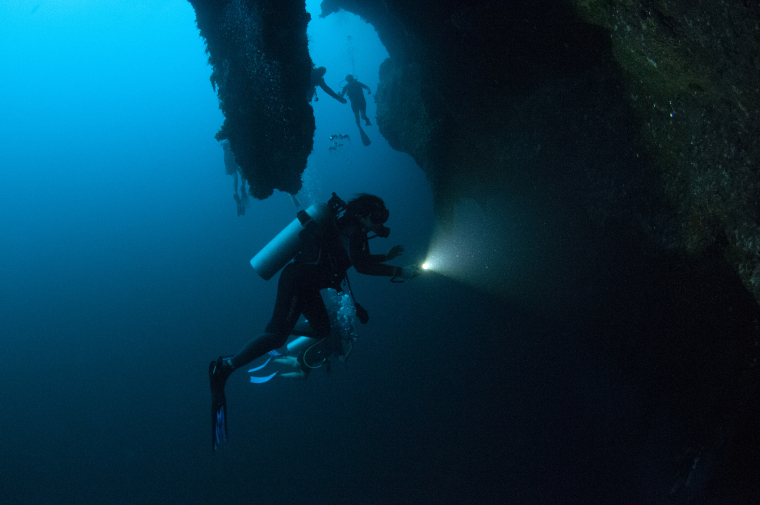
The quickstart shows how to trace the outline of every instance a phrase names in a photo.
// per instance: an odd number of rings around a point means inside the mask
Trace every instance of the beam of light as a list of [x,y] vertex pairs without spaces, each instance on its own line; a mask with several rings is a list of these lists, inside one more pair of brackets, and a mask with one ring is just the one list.
[[549,195],[509,195],[499,198],[495,197],[478,204],[469,200],[457,204],[445,226],[436,226],[429,245],[427,259],[428,268],[422,275],[441,275],[455,280],[514,304],[534,310],[545,310],[554,317],[575,318],[592,307],[589,283],[594,282],[598,259],[593,247],[598,243],[586,237],[589,233],[585,212],[575,211],[564,202],[554,199]]
[[438,225],[433,235],[427,256],[421,267],[427,272],[434,272],[490,292],[503,292],[518,262],[513,230],[514,224],[510,223],[508,214],[501,204],[488,208],[483,208],[471,201],[465,201],[457,205],[451,221],[446,226]]

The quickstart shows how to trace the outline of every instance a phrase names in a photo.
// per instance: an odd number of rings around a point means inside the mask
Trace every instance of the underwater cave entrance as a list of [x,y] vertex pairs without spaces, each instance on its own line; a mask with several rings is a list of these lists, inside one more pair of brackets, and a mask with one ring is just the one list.
[[[346,76],[350,76],[369,87],[371,92],[364,91],[367,116],[372,124],[368,126],[361,120],[361,129],[357,126],[350,102],[343,105],[318,86],[311,103],[316,121],[316,127],[312,157],[316,154],[317,159],[326,154],[332,156],[334,162],[352,162],[353,155],[368,155],[367,149],[363,149],[367,143],[378,142],[380,137],[375,116],[376,106],[373,93],[377,90],[380,64],[389,56],[373,26],[355,14],[342,10],[321,18],[321,0],[310,0],[305,6],[311,17],[307,30],[310,57],[315,67],[326,67],[325,84],[338,95],[347,83]],[[378,144],[371,147],[382,147]]]
[[[316,122],[313,149],[302,177],[304,185],[298,196],[302,203],[326,201],[332,191],[349,196],[361,191],[375,193],[384,197],[406,192],[407,187],[413,186],[417,196],[431,194],[426,179],[421,169],[408,154],[394,151],[380,134],[376,119],[375,95],[379,81],[379,67],[389,56],[373,26],[357,15],[343,10],[321,18],[321,0],[308,0],[305,7],[312,17],[307,29],[310,56],[315,66],[326,68],[325,82],[335,93],[340,93],[347,74],[353,75],[357,80],[370,88],[371,93],[364,92],[370,126],[361,121],[362,128],[371,140],[370,146],[363,145],[350,103],[342,104],[317,86],[316,97],[311,102]],[[399,190],[401,184],[405,189]]]
[[[321,18],[321,0],[307,0],[306,9],[311,16],[307,31],[310,55],[315,65],[327,67],[325,82],[338,93],[341,86],[345,84],[345,76],[350,73],[374,90],[377,84],[380,64],[389,56],[373,26],[355,14],[343,10]],[[318,93],[319,98],[329,98],[321,89]],[[374,100],[367,100],[369,105]]]
[[369,146],[363,145],[350,103],[343,104],[333,98],[318,86],[311,102],[316,122],[313,149],[302,177],[303,186],[298,199],[313,203],[328,199],[332,191],[350,193],[356,193],[358,187],[363,191],[380,193],[380,189],[373,188],[377,174],[382,171],[381,165],[386,166],[392,150],[379,133],[375,117],[376,107],[374,96],[379,80],[379,66],[388,56],[373,26],[354,14],[343,10],[321,18],[321,0],[308,0],[305,6],[311,17],[307,30],[310,55],[315,67],[326,67],[325,82],[338,95],[346,83],[345,76],[350,74],[370,88],[371,94],[364,93],[367,106],[366,113],[373,126],[361,123],[367,137],[372,140]]
[[[425,174],[409,154],[394,150],[382,136],[377,125],[375,95],[379,81],[379,67],[389,56],[374,27],[359,16],[343,10],[321,18],[321,0],[306,0],[306,10],[312,15],[307,30],[310,56],[315,66],[324,66],[327,71],[324,77],[326,83],[335,93],[340,93],[347,74],[352,74],[359,81],[370,87],[371,94],[364,93],[371,126],[360,123],[372,143],[366,147],[363,143],[350,104],[342,104],[317,87],[317,100],[311,101],[316,123],[313,148],[302,176],[303,187],[297,196],[302,205],[327,201],[333,191],[347,200],[362,192],[377,194],[383,198],[391,212],[392,244],[403,243],[407,246],[405,256],[410,262],[424,259],[434,223],[432,190]],[[377,243],[372,246],[381,249],[390,245]],[[349,138],[330,138],[339,135]]]
[[347,73],[370,87],[372,94],[366,96],[367,114],[373,124],[364,128],[372,142],[368,147],[362,144],[350,104],[342,104],[317,87],[317,100],[312,100],[316,124],[313,149],[302,177],[303,187],[298,197],[302,204],[326,201],[333,190],[346,199],[359,191],[373,193],[385,199],[392,216],[405,216],[405,223],[391,222],[394,241],[399,235],[409,237],[400,241],[412,247],[406,251],[404,261],[427,261],[428,276],[441,275],[488,293],[500,293],[508,282],[514,283],[524,267],[524,252],[519,249],[520,224],[504,218],[514,216],[516,211],[504,202],[491,199],[486,205],[469,200],[456,203],[451,226],[446,228],[435,224],[432,189],[423,171],[409,154],[394,150],[380,134],[375,115],[376,107],[374,97],[379,80],[379,67],[389,56],[373,26],[358,15],[342,10],[321,18],[321,0],[307,0],[306,8],[312,17],[307,29],[310,56],[315,66],[326,68],[325,83],[336,92],[340,94]]

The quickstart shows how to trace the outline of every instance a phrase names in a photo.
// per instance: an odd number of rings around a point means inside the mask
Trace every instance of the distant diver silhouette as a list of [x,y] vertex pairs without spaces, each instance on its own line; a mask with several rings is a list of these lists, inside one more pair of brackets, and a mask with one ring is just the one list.
[[326,67],[317,67],[312,70],[310,86],[310,91],[308,95],[308,100],[319,101],[318,97],[316,93],[316,87],[318,86],[322,88],[327,94],[344,104],[346,103],[346,99],[336,93],[325,83],[324,78],[326,71]]
[[370,121],[366,114],[366,103],[362,89],[366,89],[370,95],[371,93],[370,87],[356,80],[351,74],[346,76],[346,84],[343,88],[340,95],[341,97],[347,94],[351,102],[351,106],[355,116],[356,123],[359,129],[363,144],[366,146],[370,145],[371,141],[362,128],[360,118],[365,120],[365,126],[371,126]]
[[[233,177],[234,197],[237,207],[237,215],[242,217],[245,213],[245,209],[249,202],[247,193],[245,189],[246,180],[239,165],[236,163],[235,158],[228,140],[224,139],[221,143],[224,151],[224,161],[226,173]],[[238,178],[240,179],[239,194],[238,193]]]

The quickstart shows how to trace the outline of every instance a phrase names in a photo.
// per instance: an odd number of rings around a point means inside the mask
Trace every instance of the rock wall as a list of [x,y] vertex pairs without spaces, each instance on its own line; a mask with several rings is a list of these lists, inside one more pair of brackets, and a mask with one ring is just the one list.
[[209,63],[213,68],[211,82],[217,91],[225,119],[216,140],[228,139],[236,160],[241,167],[254,197],[265,199],[276,189],[294,194],[301,188],[301,176],[312,148],[315,123],[312,109],[307,100],[312,66],[305,29],[310,18],[301,0],[189,0],[196,12],[196,21],[201,35],[206,41]]
[[[435,190],[438,215],[443,219],[461,197],[482,198],[490,192],[502,193],[538,184],[556,188],[588,209],[590,219],[603,225],[609,219],[624,219],[646,232],[654,245],[697,258],[717,241],[747,289],[760,301],[760,181],[757,161],[760,157],[760,7],[757,3],[668,0],[568,0],[564,2],[424,2],[333,0],[323,2],[323,15],[341,7],[367,18],[377,29],[391,56],[383,66],[377,93],[379,129],[394,148],[410,153],[427,173]],[[564,166],[557,159],[570,153]]]
[[[632,442],[618,454],[622,459],[642,462],[622,487],[608,488],[608,502],[642,501],[646,503],[755,502],[760,494],[760,487],[748,469],[760,464],[756,431],[760,390],[760,217],[758,163],[760,153],[760,4],[742,1],[722,2],[675,0],[457,1],[325,0],[323,16],[340,8],[355,12],[375,26],[391,57],[382,64],[376,97],[379,130],[394,148],[409,153],[426,172],[434,190],[437,217],[445,224],[461,199],[474,198],[495,220],[516,219],[491,204],[499,199],[515,202],[532,229],[526,234],[532,262],[521,265],[523,280],[499,279],[505,294],[549,314],[568,313],[587,336],[585,361],[590,368],[598,360],[611,368],[609,380],[630,397],[620,400],[626,421],[612,421],[611,434],[626,430]],[[497,342],[504,337],[499,327],[491,337]],[[490,231],[507,237],[507,227]]]
[[677,248],[693,255],[700,255],[717,240],[723,243],[726,256],[756,300],[760,300],[760,168],[760,55],[760,5],[756,2],[725,2],[670,0],[631,0],[611,2],[588,0],[574,0],[572,5],[582,18],[603,28],[609,35],[616,64],[624,73],[625,97],[637,119],[638,137],[653,161],[666,201],[662,204],[669,206],[677,224]]

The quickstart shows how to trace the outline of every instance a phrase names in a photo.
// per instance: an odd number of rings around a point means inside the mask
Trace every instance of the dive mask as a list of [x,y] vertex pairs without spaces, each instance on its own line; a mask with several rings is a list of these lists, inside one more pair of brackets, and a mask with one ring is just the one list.
[[384,226],[384,225],[380,224],[378,229],[375,230],[375,235],[369,238],[379,237],[382,238],[386,238],[389,236],[390,232],[390,228]]
[[389,216],[389,211],[386,209],[383,209],[372,212],[369,216],[370,221],[374,224],[384,224],[388,220]]

